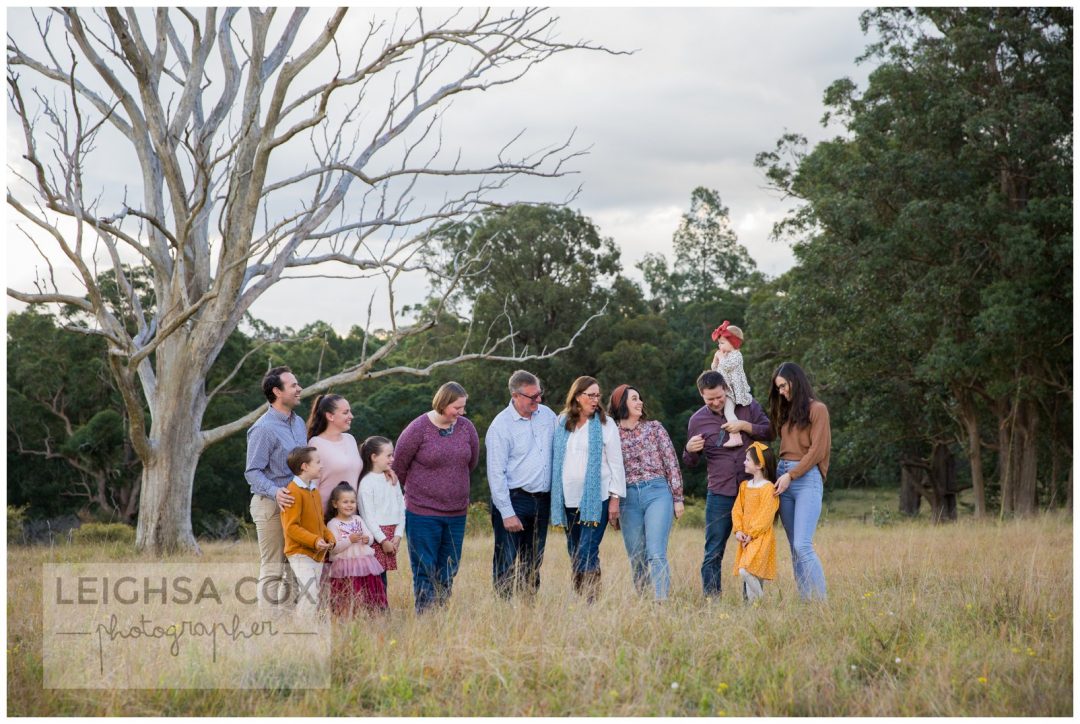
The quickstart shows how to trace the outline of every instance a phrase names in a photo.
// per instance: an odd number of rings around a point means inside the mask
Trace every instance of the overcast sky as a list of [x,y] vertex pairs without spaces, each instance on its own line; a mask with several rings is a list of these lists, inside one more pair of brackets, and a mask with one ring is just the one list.
[[[641,279],[632,266],[648,251],[670,254],[670,241],[695,186],[716,188],[730,213],[738,237],[764,272],[775,277],[794,263],[788,247],[768,239],[770,227],[791,206],[767,192],[761,172],[753,167],[754,154],[772,147],[786,130],[807,134],[811,142],[840,133],[839,128],[821,128],[823,92],[833,80],[848,75],[863,87],[868,68],[854,64],[868,42],[858,26],[859,8],[556,9],[562,41],[585,39],[614,49],[637,51],[623,56],[582,52],[557,55],[514,84],[456,102],[444,120],[444,143],[465,149],[491,148],[525,128],[537,146],[558,140],[576,128],[575,144],[591,150],[572,164],[576,174],[560,179],[528,179],[514,187],[517,199],[561,200],[580,184],[582,193],[572,202],[621,248],[624,268],[632,278]],[[276,285],[252,308],[256,316],[296,328],[319,318],[343,332],[363,320],[360,313],[370,292],[369,282],[296,280]],[[28,244],[13,233],[8,213],[8,286],[29,290],[36,259]],[[22,151],[18,128],[8,111],[8,163]],[[8,14],[8,33],[24,32],[29,27],[17,11]],[[425,291],[419,282],[408,288],[405,301],[418,301]],[[117,168],[118,175],[135,174],[138,170]],[[9,299],[9,310],[22,307]]]

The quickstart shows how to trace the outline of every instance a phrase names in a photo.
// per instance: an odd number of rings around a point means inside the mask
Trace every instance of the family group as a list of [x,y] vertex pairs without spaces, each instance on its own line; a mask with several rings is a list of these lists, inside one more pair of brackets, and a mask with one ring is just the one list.
[[[445,382],[434,395],[431,410],[416,417],[396,439],[369,437],[359,444],[349,432],[353,417],[348,400],[332,393],[316,397],[306,423],[295,412],[303,389],[288,367],[275,367],[261,381],[270,408],[249,430],[246,475],[252,491],[251,508],[260,548],[259,605],[309,616],[319,610],[323,597],[337,616],[387,609],[387,571],[396,569],[401,540],[406,539],[417,613],[447,602],[460,564],[470,492],[470,476],[480,460],[479,434],[465,416],[468,393],[458,382]],[[544,393],[538,376],[519,369],[508,378],[509,403],[487,427],[485,445],[494,545],[492,576],[495,593],[505,598],[537,594],[549,527],[564,530],[571,565],[573,589],[592,603],[601,593],[600,545],[608,525],[621,532],[638,593],[666,601],[672,585],[666,546],[674,521],[684,513],[683,486],[677,453],[665,427],[647,417],[642,391],[625,383],[614,388],[604,406],[598,380],[585,375],[573,381],[559,415],[542,403]],[[702,585],[707,598],[721,594],[723,551],[733,532],[738,544],[732,574],[738,576],[744,598],[752,602],[764,594],[764,582],[776,578],[775,518],[778,512],[790,546],[796,585],[803,599],[826,597],[823,567],[813,546],[831,445],[828,411],[797,364],[785,361],[771,376],[767,413],[751,395],[742,360],[743,331],[725,321],[712,335],[718,346],[711,367],[696,379],[704,405],[691,416],[681,462],[691,468],[705,462],[708,482]],[[768,444],[779,437],[777,454]]]

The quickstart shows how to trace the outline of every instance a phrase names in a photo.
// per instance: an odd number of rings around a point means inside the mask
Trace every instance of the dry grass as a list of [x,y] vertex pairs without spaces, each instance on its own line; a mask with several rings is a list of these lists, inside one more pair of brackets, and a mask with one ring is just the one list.
[[[878,528],[850,521],[827,523],[815,538],[831,589],[828,604],[804,604],[796,599],[788,554],[781,550],[779,583],[768,588],[765,603],[752,609],[742,604],[728,575],[722,601],[706,603],[700,591],[701,529],[678,526],[672,535],[673,598],[664,608],[634,597],[620,537],[609,530],[603,545],[604,591],[601,602],[589,608],[569,592],[568,562],[561,534],[551,534],[541,593],[534,605],[497,601],[490,591],[491,538],[469,537],[451,605],[418,621],[413,614],[408,571],[390,573],[390,617],[336,626],[334,681],[330,690],[238,691],[43,690],[41,654],[41,567],[44,562],[137,558],[125,548],[10,548],[8,559],[8,706],[10,715],[309,715],[631,715],[1018,715],[1072,715],[1072,522],[1052,514],[1035,521],[934,526],[914,521]],[[204,560],[256,561],[255,544],[207,544]]]

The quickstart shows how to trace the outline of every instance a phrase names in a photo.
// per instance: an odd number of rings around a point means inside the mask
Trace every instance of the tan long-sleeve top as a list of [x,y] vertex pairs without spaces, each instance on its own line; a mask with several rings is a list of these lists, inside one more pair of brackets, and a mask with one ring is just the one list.
[[795,426],[789,421],[780,429],[780,459],[800,462],[790,472],[792,479],[801,477],[815,465],[819,467],[823,483],[826,477],[829,464],[831,443],[831,430],[828,410],[824,403],[817,400],[811,400],[809,412],[810,422],[808,426],[800,427]]

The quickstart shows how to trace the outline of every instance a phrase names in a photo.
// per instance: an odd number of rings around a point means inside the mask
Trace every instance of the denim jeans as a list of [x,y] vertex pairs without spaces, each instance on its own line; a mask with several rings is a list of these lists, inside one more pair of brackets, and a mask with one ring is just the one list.
[[732,530],[732,519],[731,512],[737,497],[708,492],[706,502],[705,552],[701,570],[704,596],[716,596],[721,593],[722,563],[725,547]]
[[[826,598],[826,584],[822,565],[813,546],[812,540],[822,507],[823,484],[818,466],[814,466],[800,478],[793,479],[789,487],[780,495],[779,506],[780,517],[790,545],[796,584],[801,598],[806,599]],[[779,460],[777,472],[778,477],[790,471],[797,465],[797,461]]]
[[540,584],[540,569],[543,559],[550,516],[550,493],[531,494],[519,489],[510,489],[510,499],[514,512],[524,527],[520,532],[509,532],[504,528],[502,514],[492,505],[491,515],[495,541],[493,559],[493,585],[499,595],[508,598],[517,590],[534,594],[538,591]]
[[624,544],[630,561],[635,587],[640,595],[651,578],[655,600],[666,600],[670,590],[670,569],[666,554],[669,536],[674,518],[674,501],[666,479],[659,477],[639,483],[627,485],[627,495],[620,505],[620,524]]
[[600,570],[599,548],[606,530],[608,521],[608,501],[601,502],[601,517],[598,525],[583,525],[579,519],[579,508],[565,508],[567,524],[566,530],[567,546],[571,561],[571,565],[573,573],[586,573]]
[[453,581],[459,567],[467,516],[430,516],[416,514],[406,510],[405,532],[409,551],[409,557],[412,570],[416,613],[422,613],[433,605],[442,605],[451,594]]

